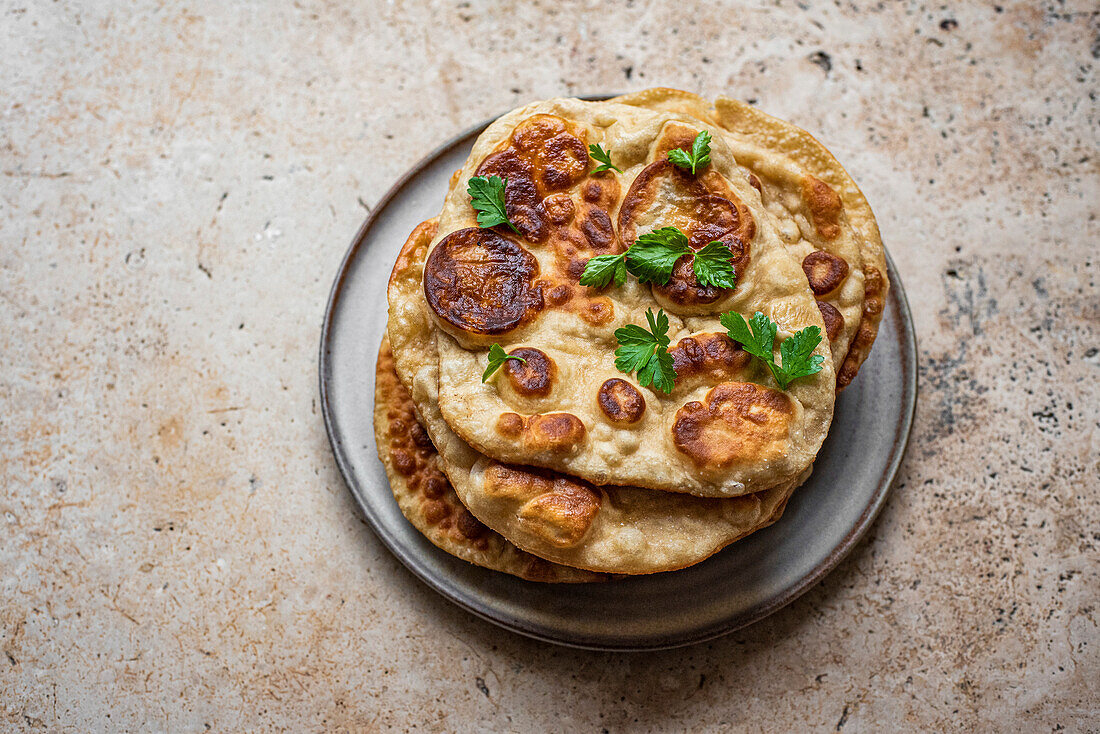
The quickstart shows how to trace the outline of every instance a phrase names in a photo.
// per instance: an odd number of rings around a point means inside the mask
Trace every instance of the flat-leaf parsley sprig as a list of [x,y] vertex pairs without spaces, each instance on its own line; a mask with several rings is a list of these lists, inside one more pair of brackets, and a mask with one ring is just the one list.
[[480,228],[488,228],[500,224],[506,224],[515,234],[520,234],[519,230],[508,220],[505,199],[505,191],[507,180],[494,175],[489,177],[475,176],[469,180],[467,192],[471,197],[471,205],[477,212],[477,223]]
[[609,170],[615,170],[621,174],[623,171],[612,163],[610,157],[610,151],[604,149],[600,144],[591,144],[589,147],[590,156],[595,160],[601,164],[593,170],[593,173],[600,173]]
[[482,376],[482,383],[486,382],[498,368],[499,368],[509,359],[518,361],[522,363],[526,363],[526,359],[522,357],[514,356],[507,354],[497,342],[491,345],[488,355],[488,365]]
[[625,260],[626,252],[616,255],[602,255],[591,258],[587,263],[584,271],[579,281],[581,285],[602,288],[613,282],[615,286],[620,286],[625,283],[627,272],[627,266]]
[[710,146],[711,134],[705,130],[698,133],[693,142],[692,148],[690,152],[678,148],[668,151],[668,160],[677,166],[685,170],[689,170],[693,176],[698,170],[708,165],[710,161]]
[[627,272],[636,276],[641,283],[668,284],[676,262],[685,255],[694,254],[693,269],[697,280],[702,286],[711,285],[722,288],[733,288],[735,284],[735,275],[732,265],[732,250],[718,241],[713,241],[697,251],[692,251],[687,236],[675,227],[666,227],[653,230],[640,236],[626,252],[616,255],[602,255],[590,259],[580,280],[581,285],[603,288],[613,282],[615,286],[621,286],[625,281]]
[[736,278],[732,263],[733,254],[729,247],[717,241],[712,241],[694,253],[693,270],[700,285],[711,285],[721,288],[735,288]]
[[683,256],[692,252],[688,239],[680,230],[674,227],[663,227],[646,233],[637,238],[625,254],[627,269],[638,278],[640,283],[651,283],[666,284],[671,277],[674,265]]
[[614,333],[619,345],[615,352],[617,369],[628,374],[636,371],[639,384],[643,386],[652,385],[655,389],[671,394],[676,376],[672,358],[668,350],[670,340],[667,335],[669,324],[667,315],[660,308],[655,316],[650,308],[646,313],[649,330],[637,325],[630,324],[618,329]]
[[720,322],[728,331],[729,337],[742,345],[745,350],[765,363],[782,389],[786,390],[792,380],[818,373],[822,368],[824,356],[812,353],[821,341],[821,329],[815,325],[808,326],[783,341],[780,346],[781,364],[776,364],[774,357],[774,343],[778,326],[761,312],[756,312],[748,322],[737,312],[731,311],[719,315]]

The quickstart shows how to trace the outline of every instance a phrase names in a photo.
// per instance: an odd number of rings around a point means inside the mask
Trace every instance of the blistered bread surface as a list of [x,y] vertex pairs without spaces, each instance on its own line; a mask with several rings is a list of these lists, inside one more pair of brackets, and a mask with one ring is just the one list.
[[[600,486],[555,471],[500,462],[477,452],[451,429],[439,409],[439,356],[435,345],[440,335],[423,295],[422,268],[435,225],[430,222],[416,229],[400,252],[389,282],[389,338],[392,344],[393,367],[411,396],[412,403],[438,453],[438,466],[445,472],[458,498],[478,520],[520,548],[558,564],[614,574],[642,574],[679,569],[701,561],[732,542],[776,521],[792,491],[806,476],[761,492],[732,498],[702,498],[634,487]],[[640,410],[636,396],[621,383],[613,383],[605,389],[607,410],[629,424]],[[724,349],[711,349],[717,363],[702,356],[706,348],[695,354],[702,369],[717,369]]]
[[[463,440],[496,461],[555,469],[596,485],[631,485],[712,497],[737,496],[784,484],[803,474],[811,464],[831,422],[836,381],[833,355],[827,338],[817,347],[825,368],[781,390],[766,368],[727,337],[717,317],[728,310],[748,317],[760,310],[779,325],[779,341],[810,325],[829,330],[819,299],[844,292],[860,302],[863,294],[858,248],[834,200],[811,184],[805,217],[817,216],[817,224],[799,222],[769,204],[767,190],[738,159],[739,151],[719,133],[713,137],[710,165],[692,174],[668,162],[670,149],[689,149],[699,131],[721,132],[715,124],[685,114],[610,102],[592,103],[560,98],[505,114],[479,137],[467,162],[454,179],[428,252],[421,286],[437,336],[440,408],[446,421]],[[681,229],[694,251],[715,240],[731,249],[737,285],[730,290],[697,282],[689,254],[678,261],[667,284],[642,284],[630,276],[622,287],[590,288],[578,283],[590,257],[624,252],[639,235],[668,225]],[[679,376],[671,395],[658,391],[615,369],[616,329],[629,324],[646,325],[645,311],[663,309],[670,319],[670,350]],[[471,176],[505,177],[507,213],[519,234],[504,225],[479,229],[467,190]],[[844,246],[852,264],[802,262],[819,248],[795,248],[787,241],[799,226],[825,229]],[[495,342],[514,356],[532,355],[525,364],[512,360],[482,384],[488,349]],[[596,172],[587,151],[590,144],[601,144],[623,172]],[[860,307],[839,299],[840,320],[854,318]],[[807,267],[818,284],[821,297],[811,287]]]

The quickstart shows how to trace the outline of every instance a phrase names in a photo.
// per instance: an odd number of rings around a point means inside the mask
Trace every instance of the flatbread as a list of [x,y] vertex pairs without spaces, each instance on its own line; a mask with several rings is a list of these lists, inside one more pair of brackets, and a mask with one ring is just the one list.
[[[423,287],[438,334],[439,406],[446,421],[463,440],[497,461],[550,468],[599,485],[629,485],[714,497],[736,496],[790,483],[809,469],[831,422],[835,389],[833,363],[826,339],[816,349],[827,360],[822,371],[780,390],[766,368],[727,337],[717,315],[732,309],[747,317],[761,310],[780,326],[779,342],[805,326],[826,327],[802,268],[781,239],[779,224],[722,138],[714,137],[710,165],[693,177],[667,162],[668,149],[688,147],[703,124],[691,116],[614,103],[556,99],[519,109],[494,122],[479,138],[448,194],[428,256]],[[642,233],[670,224],[688,233],[694,249],[716,239],[734,251],[737,286],[728,290],[698,285],[685,256],[667,286],[642,285],[631,276],[623,286],[598,290],[578,285],[589,257],[622,251]],[[670,396],[641,385],[615,368],[615,330],[627,324],[646,324],[645,311],[660,308],[667,313],[678,380]],[[502,226],[479,230],[466,188],[474,174],[508,177],[508,213],[522,237]],[[602,143],[625,173],[592,174],[587,144]],[[510,361],[483,385],[488,348],[494,342],[528,362]]]
[[[775,215],[784,244],[800,260],[825,321],[835,367],[840,372],[860,328],[865,298],[864,240],[861,229],[852,221],[838,191],[819,177],[832,173],[835,166],[824,165],[824,157],[811,158],[797,153],[814,145],[835,163],[825,150],[805,132],[742,103],[722,97],[717,106],[696,95],[678,90],[658,88],[619,97],[611,100],[644,108],[689,115],[717,128],[712,134],[724,136],[740,165],[748,169],[752,185],[760,191],[764,205]],[[833,182],[840,177],[827,176]]]
[[417,419],[411,397],[394,370],[393,358],[388,339],[383,340],[377,362],[374,420],[376,440],[379,456],[385,467],[392,491],[400,509],[409,522],[437,547],[470,563],[533,581],[550,582],[585,582],[605,580],[607,576],[556,564],[520,550],[480,522],[463,506],[439,464],[439,457],[428,435]]
[[889,288],[885,249],[875,217],[866,198],[855,182],[835,157],[815,138],[797,126],[766,114],[745,103],[720,96],[716,102],[716,114],[723,127],[766,148],[780,151],[827,184],[838,194],[847,218],[861,235],[864,294],[862,311],[857,330],[849,345],[843,364],[837,371],[837,384],[839,390],[851,383],[869,354],[879,328]]
[[[866,198],[845,169],[827,149],[809,133],[792,124],[769,115],[745,103],[721,95],[713,105],[697,95],[673,89],[655,88],[610,100],[651,109],[690,115],[717,125],[732,135],[730,142],[739,163],[749,168],[760,182],[765,205],[783,221],[785,211],[795,226],[784,239],[801,253],[805,269],[820,303],[829,332],[837,375],[838,391],[851,383],[874,343],[889,287],[884,247],[878,225]],[[858,246],[858,260],[851,247],[852,239]],[[836,282],[841,271],[848,275]]]
[[679,569],[697,563],[738,539],[778,520],[791,493],[805,475],[786,485],[737,498],[709,499],[638,488],[599,486],[552,471],[499,463],[477,452],[450,429],[438,406],[439,362],[434,336],[439,335],[429,314],[421,286],[423,264],[435,225],[430,220],[416,228],[401,250],[389,282],[389,332],[396,371],[408,389],[426,430],[439,451],[439,465],[450,479],[459,498],[476,517],[520,548],[560,564],[614,574],[642,574]]

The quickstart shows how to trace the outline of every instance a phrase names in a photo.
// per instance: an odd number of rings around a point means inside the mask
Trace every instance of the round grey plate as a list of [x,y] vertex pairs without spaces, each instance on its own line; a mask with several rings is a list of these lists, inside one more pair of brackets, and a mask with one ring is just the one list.
[[437,549],[406,521],[393,498],[384,469],[377,457],[373,431],[374,365],[387,320],[386,283],[397,252],[415,225],[439,212],[452,172],[461,167],[484,123],[444,145],[411,169],[377,205],[357,234],[339,270],[326,311],[320,350],[320,389],[327,432],[342,475],[376,534],[409,570],[452,602],[505,628],[546,641],[590,649],[637,650],[668,648],[707,640],[751,624],[791,602],[827,574],[863,536],[884,503],[908,441],[917,394],[916,344],[910,313],[900,279],[890,261],[891,291],[877,341],[859,375],[838,399],[832,429],[816,461],[812,478],[794,494],[779,522],[736,543],[702,563],[681,571],[587,585],[537,584],[468,564]]

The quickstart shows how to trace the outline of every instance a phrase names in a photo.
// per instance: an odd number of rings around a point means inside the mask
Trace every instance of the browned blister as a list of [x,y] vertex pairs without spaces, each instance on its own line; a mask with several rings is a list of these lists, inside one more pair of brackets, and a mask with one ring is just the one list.
[[[483,312],[475,315],[486,323],[501,325],[492,331],[464,328],[437,310],[442,320],[469,334],[504,333],[535,317],[543,307],[573,312],[595,327],[609,322],[615,314],[610,299],[579,286],[579,278],[591,256],[618,252],[621,248],[610,215],[621,194],[616,177],[591,174],[584,130],[559,117],[541,113],[525,120],[477,167],[477,176],[496,175],[506,179],[505,202],[509,220],[520,232],[523,244],[515,244],[524,254],[502,260],[501,269],[513,267],[513,258],[521,262],[515,285],[530,273],[521,263],[536,262],[528,247],[551,254],[541,269],[535,264],[535,279],[529,282],[528,300],[535,305],[523,308],[509,300],[515,296],[513,289],[497,289],[490,293],[477,292],[472,300]],[[505,225],[497,225],[492,232],[511,243],[514,235]],[[470,269],[475,278],[486,275]]]
[[811,175],[806,175],[802,180],[802,195],[809,207],[816,230],[827,240],[834,239],[840,235],[839,219],[843,208],[841,197],[827,184]]
[[522,524],[545,541],[557,547],[575,546],[583,539],[600,510],[602,498],[598,490],[583,481],[550,472],[541,472],[494,463],[485,468],[484,485],[486,493],[521,503],[517,514]]
[[816,296],[824,296],[837,289],[848,275],[849,267],[846,261],[839,256],[822,250],[816,250],[805,257],[802,262],[802,266],[812,290]]
[[640,420],[645,411],[646,405],[644,397],[632,384],[621,378],[611,378],[604,381],[598,391],[597,398],[600,407],[605,416],[612,422],[616,424],[627,425],[635,423]]
[[534,348],[522,347],[510,351],[509,356],[520,358],[507,360],[503,366],[503,371],[511,386],[516,393],[525,397],[544,397],[550,394],[557,372],[557,367],[553,360],[541,350]]
[[522,446],[526,451],[537,452],[564,452],[575,448],[585,440],[586,430],[583,422],[576,416],[569,413],[552,413],[523,416],[509,411],[500,415],[497,421],[497,430],[500,435]]
[[877,335],[878,327],[885,304],[887,285],[878,269],[872,266],[864,265],[865,281],[865,294],[859,327],[837,376],[838,389],[847,386],[854,378],[870,350]]
[[719,382],[730,381],[741,373],[751,362],[751,356],[738,344],[722,333],[706,332],[679,340],[669,351],[678,380],[699,376],[711,382]]
[[692,401],[679,408],[672,428],[673,440],[677,448],[701,467],[711,470],[719,470],[739,463],[767,461],[780,455],[784,450],[794,409],[789,397],[783,392],[751,383],[738,382],[718,384],[708,392],[703,401]]
[[479,176],[499,176],[506,179],[505,199],[508,218],[527,239],[534,243],[544,243],[550,234],[551,214],[544,202],[550,194],[567,189],[584,176],[588,169],[588,153],[582,131],[577,132],[561,118],[551,115],[534,115],[516,127],[506,144],[487,157],[476,170]]
[[[695,176],[679,168],[664,157],[660,157],[637,175],[626,194],[619,212],[619,231],[624,243],[633,243],[642,230],[642,220],[653,211],[659,199],[671,203],[661,217],[660,226],[675,226],[686,235],[692,250],[698,250],[715,240],[732,251],[732,265],[735,275],[744,271],[750,256],[750,245],[755,233],[755,222],[751,213],[720,174],[711,170]],[[655,285],[654,291],[673,304],[688,307],[713,304],[726,294],[725,289],[699,283],[694,274],[691,255],[686,255],[677,262],[668,283]],[[658,143],[659,149],[690,146],[691,138],[679,145],[670,144],[683,137],[678,132],[682,127],[670,125]]]
[[538,262],[529,252],[512,240],[488,229],[466,228],[447,235],[432,251],[425,266],[424,286],[427,302],[437,316],[457,330],[471,334],[494,335],[511,331],[543,306],[541,290],[532,284],[539,271]]
[[828,302],[822,301],[816,301],[818,307],[822,315],[826,330],[826,336],[830,342],[834,341],[843,331],[845,323],[843,316],[837,308]]
[[733,251],[734,268],[743,267],[749,256],[749,245],[755,233],[755,225],[751,212],[742,204],[725,179],[718,174],[695,176],[685,172],[666,159],[661,159],[649,164],[636,177],[624,197],[619,214],[619,228],[622,241],[632,244],[639,234],[638,220],[656,206],[659,195],[675,202],[661,222],[661,226],[675,226],[686,235],[692,249],[699,250],[711,241],[721,242]]

